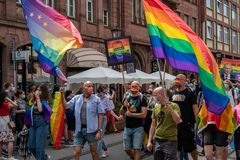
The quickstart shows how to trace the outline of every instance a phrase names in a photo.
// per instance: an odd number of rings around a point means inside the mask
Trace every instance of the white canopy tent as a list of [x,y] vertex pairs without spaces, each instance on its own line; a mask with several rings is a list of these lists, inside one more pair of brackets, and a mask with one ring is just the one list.
[[[95,67],[97,68],[92,68],[90,69],[68,77],[68,86],[69,84],[78,83],[82,83],[86,81],[90,81],[94,83],[109,84],[115,84],[120,83],[118,84],[123,84],[123,78],[122,73],[114,70],[110,68],[100,67]],[[132,81],[133,79],[131,76],[125,75],[125,79],[126,83]]]
[[141,84],[155,82],[159,82],[159,78],[150,74],[143,72],[137,69],[136,68],[136,72],[135,73],[131,73],[127,74],[125,70],[124,73],[126,75],[128,75],[134,78],[132,79],[135,80],[139,82]]
[[[165,77],[166,87],[169,88],[171,84],[171,82],[175,80],[176,76],[170,75],[172,74],[165,73]],[[151,73],[152,76],[157,77],[158,77],[158,78],[160,82],[160,78],[159,71]],[[164,73],[165,72],[161,71],[162,79],[164,74]]]

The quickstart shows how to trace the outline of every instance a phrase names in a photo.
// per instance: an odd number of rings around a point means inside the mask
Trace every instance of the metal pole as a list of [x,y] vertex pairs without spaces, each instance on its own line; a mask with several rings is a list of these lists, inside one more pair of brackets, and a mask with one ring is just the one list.
[[14,87],[17,88],[17,85],[16,82],[17,84],[16,79],[16,53],[15,55],[16,49],[16,47],[15,36],[12,40],[12,55],[13,63],[14,77]]

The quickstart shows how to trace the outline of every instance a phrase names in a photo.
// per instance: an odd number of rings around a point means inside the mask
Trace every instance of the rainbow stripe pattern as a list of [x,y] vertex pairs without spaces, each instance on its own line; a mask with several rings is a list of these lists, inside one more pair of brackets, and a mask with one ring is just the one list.
[[174,68],[184,70],[195,72],[198,72],[200,77],[200,81],[208,110],[217,114],[222,113],[228,104],[229,100],[228,95],[226,94],[215,59],[206,45],[197,34],[193,32],[189,26],[179,17],[175,13],[159,0],[143,0],[145,13],[150,40],[155,58],[165,58],[170,65]]
[[197,123],[198,129],[198,133],[202,132],[209,124],[215,124],[218,129],[224,132],[226,132],[232,134],[234,133],[234,129],[236,125],[235,119],[233,113],[231,104],[229,103],[226,108],[222,113],[223,114],[218,115],[214,113],[208,111],[208,110],[205,103],[204,102],[199,112],[198,117]]
[[53,102],[52,113],[50,120],[50,127],[53,143],[54,148],[56,149],[60,149],[61,147],[61,141],[64,129],[64,109],[62,105],[62,103],[61,92],[55,92],[54,98]]
[[41,68],[46,72],[58,77],[64,81],[68,81],[58,66],[66,51],[71,48],[78,48],[82,47],[83,43],[82,39],[79,32],[69,19],[62,15],[52,8],[42,3],[41,0],[21,0],[24,14],[31,36],[33,48],[38,55],[38,60]]

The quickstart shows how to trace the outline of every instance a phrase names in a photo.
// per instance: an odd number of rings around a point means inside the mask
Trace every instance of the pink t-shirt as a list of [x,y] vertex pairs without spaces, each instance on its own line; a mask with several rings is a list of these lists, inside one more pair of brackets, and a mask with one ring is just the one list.
[[235,106],[234,109],[234,116],[236,120],[237,125],[239,126],[240,124],[240,104],[239,104]]

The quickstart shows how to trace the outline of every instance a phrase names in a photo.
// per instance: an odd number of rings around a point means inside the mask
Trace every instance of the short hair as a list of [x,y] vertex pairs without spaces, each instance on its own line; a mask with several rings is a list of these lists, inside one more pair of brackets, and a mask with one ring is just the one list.
[[74,92],[71,90],[66,90],[65,94],[65,98],[66,98]]
[[88,84],[94,84],[90,81],[86,81],[85,83],[84,81],[83,87],[84,87]]
[[12,84],[8,82],[6,83],[5,83],[4,87],[5,89],[9,88]]
[[232,68],[232,64],[230,63],[225,63],[224,66],[225,69],[225,66],[230,65]]
[[18,97],[25,92],[22,91],[24,90],[19,90],[19,88],[16,92],[15,96]]

